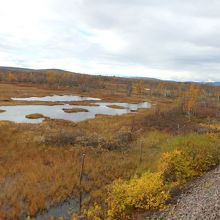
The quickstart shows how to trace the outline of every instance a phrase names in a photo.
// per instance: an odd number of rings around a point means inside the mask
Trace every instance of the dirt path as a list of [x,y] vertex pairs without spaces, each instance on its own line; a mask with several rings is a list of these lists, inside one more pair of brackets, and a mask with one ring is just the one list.
[[207,173],[203,176],[197,179],[187,186],[187,188],[179,197],[176,204],[171,209],[161,213],[155,213],[153,214],[147,213],[141,217],[135,219],[142,220],[200,220],[220,220],[220,164],[218,167],[211,171]]
[[165,219],[192,220],[203,220],[208,219],[206,220],[220,219],[220,165],[217,168],[209,172],[202,177],[193,182],[188,188],[188,190],[182,194],[178,200],[176,205],[169,211]]

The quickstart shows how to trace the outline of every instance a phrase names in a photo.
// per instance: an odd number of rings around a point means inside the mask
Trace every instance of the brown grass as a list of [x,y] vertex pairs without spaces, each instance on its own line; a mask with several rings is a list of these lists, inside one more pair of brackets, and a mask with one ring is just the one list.
[[94,103],[91,101],[74,101],[72,102],[68,102],[68,104],[73,105],[88,106],[100,106],[98,104]]
[[[0,194],[0,219],[17,219],[23,213],[33,215],[38,211],[50,205],[63,201],[69,196],[77,193],[79,189],[79,184],[80,158],[83,153],[86,153],[85,173],[89,177],[89,181],[83,182],[83,187],[85,191],[90,191],[110,183],[115,179],[120,177],[127,178],[135,173],[138,162],[138,156],[134,154],[135,150],[125,152],[117,151],[110,151],[98,148],[94,142],[97,138],[97,133],[92,133],[88,131],[87,140],[78,140],[69,135],[79,133],[79,138],[83,132],[80,127],[76,126],[57,124],[57,122],[47,121],[40,125],[30,125],[1,122],[0,125],[1,138],[0,159],[0,184],[2,190]],[[111,137],[106,138],[106,145],[111,143]],[[60,140],[61,142],[54,141],[54,144],[52,140]],[[64,130],[61,134],[60,130]],[[147,159],[145,163],[149,163]]]
[[107,107],[115,109],[125,109],[125,107],[117,105],[108,105]]
[[[77,123],[61,120],[46,119],[43,123],[37,125],[33,124],[19,124],[0,121],[0,215],[0,219],[11,220],[22,218],[24,219],[26,215],[34,215],[39,211],[60,202],[73,195],[77,196],[79,191],[79,177],[81,158],[82,153],[86,153],[85,166],[85,174],[89,179],[83,182],[82,189],[87,192],[91,192],[91,197],[94,201],[100,194],[100,190],[105,186],[118,178],[127,179],[136,174],[140,174],[145,170],[154,170],[157,164],[157,160],[162,152],[161,143],[166,142],[169,137],[176,134],[177,126],[178,122],[180,125],[179,133],[198,129],[200,125],[195,121],[188,122],[187,118],[175,111],[175,99],[171,99],[152,97],[139,97],[135,95],[128,97],[120,91],[116,90],[115,94],[111,94],[108,89],[102,93],[95,90],[88,93],[82,94],[92,97],[101,97],[104,101],[121,102],[129,102],[133,103],[142,101],[148,99],[157,104],[158,111],[156,108],[140,110],[135,114],[128,114],[120,116],[99,116],[95,119],[85,121]],[[0,105],[10,105],[21,104],[21,102],[9,101],[11,97],[22,97],[69,94],[77,95],[80,92],[75,89],[57,89],[55,90],[25,85],[20,85],[0,84]],[[140,149],[141,143],[144,143],[142,150],[142,163],[140,163]]]
[[[128,178],[134,174],[138,163],[138,156],[134,153],[137,149],[122,151],[122,149],[128,149],[133,140],[130,134],[133,115],[125,115],[120,117],[106,116],[101,116],[96,119],[77,123],[60,120],[47,119],[42,123],[38,125],[30,124],[19,124],[0,121],[0,190],[0,219],[16,219],[25,217],[25,215],[33,215],[46,207],[63,201],[69,196],[78,194],[79,186],[80,156],[86,152],[85,174],[89,177],[89,181],[83,182],[83,190],[88,191],[103,187],[119,177]],[[25,85],[7,84],[0,84],[0,105],[33,104],[32,102],[11,101],[10,97],[23,97],[70,94],[78,95],[77,90],[71,89],[57,89],[55,90]],[[121,97],[121,93],[110,96],[108,91],[98,94],[95,91],[82,94],[91,97],[100,97],[106,101],[110,100],[115,102],[127,100],[138,101],[139,97],[131,97],[127,99],[125,95]],[[73,102],[73,104],[79,104],[96,105],[92,102],[90,103],[85,102]],[[34,104],[45,104],[47,103],[35,102]],[[28,117],[40,117],[35,114]],[[150,164],[147,159],[145,164]],[[144,113],[140,113],[138,118]]]
[[73,108],[67,109],[69,108],[63,108],[63,111],[67,113],[73,113],[86,112],[90,112],[86,109],[80,108]]
[[31,114],[24,116],[29,119],[34,119],[47,118],[43,115],[38,113],[35,113]]
[[[139,103],[146,100],[146,96],[138,96],[135,92],[132,96],[128,97],[125,88],[115,87],[118,83],[116,81],[113,88],[111,84],[106,87],[107,88],[101,89],[94,89],[87,92],[83,92],[78,88],[74,88],[62,87],[54,89],[49,87],[45,85],[34,85],[22,83],[14,83],[12,84],[0,83],[0,105],[13,105],[21,103],[25,103],[21,101],[11,101],[10,99],[13,97],[32,97],[34,96],[39,97],[51,95],[73,95],[86,96],[95,98],[99,98],[106,101],[111,102],[122,102],[135,103]],[[81,105],[81,103],[90,105],[88,103],[94,104],[94,101],[83,101],[81,102],[65,102],[68,103],[72,103],[77,105]],[[114,87],[114,94],[112,92]],[[31,104],[35,104],[32,101]],[[38,103],[43,103],[41,102],[35,102]]]

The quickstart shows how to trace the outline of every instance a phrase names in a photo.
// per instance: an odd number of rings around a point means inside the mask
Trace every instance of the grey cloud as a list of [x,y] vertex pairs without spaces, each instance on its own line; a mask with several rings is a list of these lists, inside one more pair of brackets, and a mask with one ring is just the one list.
[[[176,72],[176,76],[171,77],[179,79],[178,71],[186,71],[190,72],[192,78],[203,80],[209,79],[214,80],[220,80],[220,43],[219,39],[220,35],[220,2],[216,0],[197,0],[199,1],[181,0],[104,0],[46,0],[47,6],[54,16],[50,16],[42,18],[44,27],[41,34],[46,34],[47,38],[40,42],[27,42],[17,41],[21,43],[17,46],[13,41],[17,37],[10,34],[2,39],[1,26],[0,29],[0,49],[17,55],[20,51],[22,55],[22,66],[26,63],[30,63],[27,57],[29,56],[37,61],[44,59],[44,60],[77,59],[84,64],[86,73],[90,71],[88,62],[98,65],[93,71],[100,72],[99,65],[102,64],[109,66],[109,72],[113,71],[117,71],[117,66],[126,66],[134,69],[135,73],[135,66],[145,67],[149,69],[157,69]],[[107,31],[117,34],[120,38],[126,42],[126,47],[122,50],[115,51],[108,50],[101,44],[91,41],[91,37],[98,31]],[[163,74],[158,77],[167,78]],[[61,69],[66,67],[61,64]]]

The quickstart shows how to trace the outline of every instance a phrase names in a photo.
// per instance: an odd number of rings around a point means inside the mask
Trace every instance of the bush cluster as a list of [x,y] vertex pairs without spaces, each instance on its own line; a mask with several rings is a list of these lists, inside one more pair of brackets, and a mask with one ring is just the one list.
[[187,182],[190,178],[202,175],[202,174],[218,164],[220,160],[220,144],[217,136],[206,134],[191,134],[187,135],[183,135],[169,138],[162,146],[163,152],[158,162],[158,172],[145,172],[142,176],[133,178],[129,180],[117,180],[112,183],[108,189],[107,198],[105,202],[106,206],[105,214],[103,216],[102,208],[97,205],[90,210],[89,215],[90,219],[102,219],[105,215],[104,219],[129,219],[132,212],[136,209],[150,210],[155,209],[160,209],[164,208],[167,201],[170,196],[170,192],[174,187],[179,186]]

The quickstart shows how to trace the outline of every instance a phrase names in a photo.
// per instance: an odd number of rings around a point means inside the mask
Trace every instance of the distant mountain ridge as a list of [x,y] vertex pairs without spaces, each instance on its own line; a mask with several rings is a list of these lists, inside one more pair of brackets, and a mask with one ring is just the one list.
[[215,86],[220,86],[220,82],[213,82],[209,83],[206,84],[210,85]]
[[[36,69],[26,68],[14,67],[0,66],[0,72],[2,71],[6,71],[21,72],[30,72],[34,73],[45,72],[53,71],[61,73],[65,73],[80,74],[80,75],[83,73],[78,73],[64,70],[60,69],[50,68],[52,69]],[[163,80],[155,78],[148,77],[134,76],[118,76],[119,78],[123,78],[140,79],[147,80],[158,81],[175,82],[179,82],[181,81],[169,80]],[[220,82],[216,81],[217,82],[198,82],[188,81],[184,81],[184,83],[193,83],[204,84],[212,86],[220,86]],[[89,75],[91,74],[87,74],[85,75]],[[94,74],[93,76],[95,76]]]
[[62,72],[75,73],[73,72],[67,71],[59,69],[53,69],[55,68],[49,69],[34,69],[28,68],[12,67],[0,66],[0,71],[8,71],[23,72],[46,72],[51,71]]

